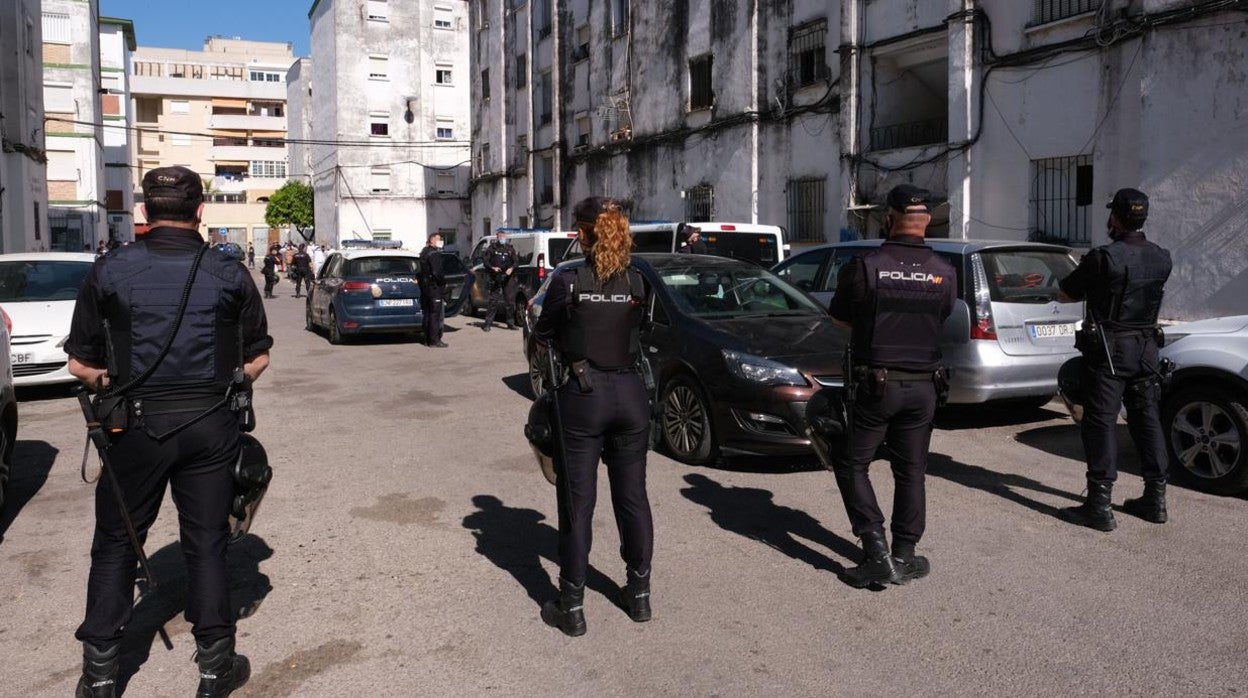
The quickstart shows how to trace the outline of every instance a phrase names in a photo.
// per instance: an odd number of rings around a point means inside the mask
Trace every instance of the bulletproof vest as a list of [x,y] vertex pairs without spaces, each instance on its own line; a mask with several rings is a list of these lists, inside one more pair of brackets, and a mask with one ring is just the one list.
[[1164,294],[1164,286],[1172,270],[1171,253],[1154,243],[1134,244],[1120,240],[1100,248],[1106,259],[1106,271],[1104,281],[1088,293],[1087,303],[1089,316],[1102,322],[1111,328],[1130,329],[1147,329],[1156,325]]
[[634,366],[640,350],[640,326],[644,315],[645,287],[641,274],[631,268],[624,274],[604,282],[598,280],[591,267],[583,266],[578,268],[573,286],[568,321],[563,328],[560,345],[565,358],[570,361],[588,360],[594,367],[601,369],[619,369]]
[[953,268],[928,249],[919,262],[902,262],[885,247],[865,255],[862,260],[865,269],[867,322],[855,321],[853,332],[854,359],[857,365],[916,371],[936,370],[940,364],[939,341],[943,322],[942,311],[948,291],[948,284],[956,283]]
[[[109,258],[104,269],[105,317],[109,321],[110,367],[116,384],[124,384],[156,362],[172,328],[194,257],[192,252],[154,254],[143,241],[124,247]],[[232,281],[237,272],[232,267],[239,263],[210,248],[204,255],[192,287],[183,320],[169,352],[149,379],[131,393],[131,397],[175,391],[195,395],[224,390],[241,362],[241,340],[237,309],[241,303],[240,291]]]
[[491,266],[496,266],[502,268],[509,266],[517,254],[514,247],[510,245],[501,245],[496,243],[491,246]]

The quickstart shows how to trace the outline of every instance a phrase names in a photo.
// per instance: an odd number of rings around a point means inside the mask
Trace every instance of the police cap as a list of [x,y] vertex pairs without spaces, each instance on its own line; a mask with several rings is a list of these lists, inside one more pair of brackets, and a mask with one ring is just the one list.
[[903,213],[925,213],[930,212],[931,193],[927,190],[911,184],[902,184],[892,188],[887,197],[887,204],[890,209]]
[[198,174],[184,167],[179,166],[155,168],[146,173],[142,181],[142,188],[145,198],[179,199],[185,201],[199,203],[203,201],[203,184]]
[[1122,220],[1143,221],[1149,216],[1149,199],[1147,195],[1137,189],[1125,188],[1117,191],[1107,207]]

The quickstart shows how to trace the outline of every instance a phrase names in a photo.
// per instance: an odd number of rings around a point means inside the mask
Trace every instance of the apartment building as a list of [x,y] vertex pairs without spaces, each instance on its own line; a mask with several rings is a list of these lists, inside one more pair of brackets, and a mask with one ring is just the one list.
[[481,0],[473,2],[474,236],[499,226],[566,227],[574,201],[594,193],[621,198],[636,219],[758,222],[786,226],[794,242],[821,242],[833,236],[841,223],[837,203],[843,198],[838,134],[839,64],[834,53],[840,34],[839,2],[804,0],[780,3],[736,3],[707,0],[673,3],[571,0]]
[[44,146],[44,118],[42,84],[42,26],[40,4],[34,0],[13,0],[0,4],[0,254],[48,249],[50,242],[47,214],[46,153]]
[[200,51],[139,46],[134,55],[131,79],[137,133],[133,141],[135,163],[133,189],[140,198],[142,174],[155,167],[181,165],[200,173],[205,183],[206,207],[201,233],[214,241],[231,241],[244,246],[253,241],[260,250],[278,232],[270,230],[264,218],[268,197],[287,180],[286,73],[294,59],[291,44],[251,41],[238,38],[209,37]]
[[102,117],[99,15],[97,0],[42,0],[43,97],[46,133],[49,249],[79,252],[109,238],[107,211]]
[[468,232],[469,91],[468,8],[463,0],[316,0],[308,11],[311,28],[311,119],[310,176],[315,189],[317,238],[336,244],[347,239],[400,240],[409,248],[422,248],[428,234],[441,231],[449,244],[462,244]]
[[130,90],[131,57],[137,46],[133,22],[127,19],[101,17],[99,21],[101,88],[100,92],[104,164],[105,202],[109,238],[121,242],[134,241],[134,199],[133,174],[134,164],[131,145],[134,116]]
[[312,109],[311,58],[300,58],[291,65],[286,74],[288,138],[293,142],[288,142],[289,177],[306,183],[311,181],[311,176],[313,172],[310,147],[308,141],[312,135]]

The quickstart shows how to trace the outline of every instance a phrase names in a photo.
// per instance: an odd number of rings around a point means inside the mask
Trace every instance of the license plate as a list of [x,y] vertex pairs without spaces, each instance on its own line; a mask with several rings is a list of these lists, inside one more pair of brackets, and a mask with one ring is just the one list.
[[23,364],[32,362],[34,358],[34,354],[29,352],[25,353],[15,353],[11,354],[11,364]]
[[378,301],[380,307],[410,307],[414,306],[414,299],[383,299]]
[[1032,339],[1038,339],[1063,338],[1074,338],[1076,331],[1076,323],[1058,323],[1056,324],[1037,324],[1029,325],[1029,329]]

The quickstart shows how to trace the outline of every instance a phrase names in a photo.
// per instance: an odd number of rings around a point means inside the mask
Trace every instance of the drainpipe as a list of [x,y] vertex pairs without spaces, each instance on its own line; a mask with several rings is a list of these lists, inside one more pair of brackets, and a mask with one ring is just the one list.
[[[978,92],[975,88],[979,71],[975,53],[975,0],[961,0],[961,17],[949,23],[949,103],[948,107],[949,137],[950,142],[967,143],[975,136]],[[958,156],[948,159],[946,184],[950,206],[949,235],[950,239],[966,239],[970,237],[970,217],[972,213],[972,181],[975,149],[967,148]]]
[[842,123],[841,133],[842,169],[841,175],[842,181],[844,221],[846,227],[857,227],[851,218],[858,205],[858,157],[860,153],[861,54],[863,31],[863,10],[864,0],[845,0],[842,5],[842,30],[841,45],[838,50],[841,60],[841,83],[843,92],[841,101]]
[[760,193],[760,165],[759,161],[761,128],[761,106],[764,102],[760,94],[760,43],[759,38],[761,30],[759,25],[760,17],[759,7],[761,0],[754,0],[750,3],[752,7],[751,56],[751,111],[756,115],[751,124],[751,186],[750,223],[755,224],[759,223]]

